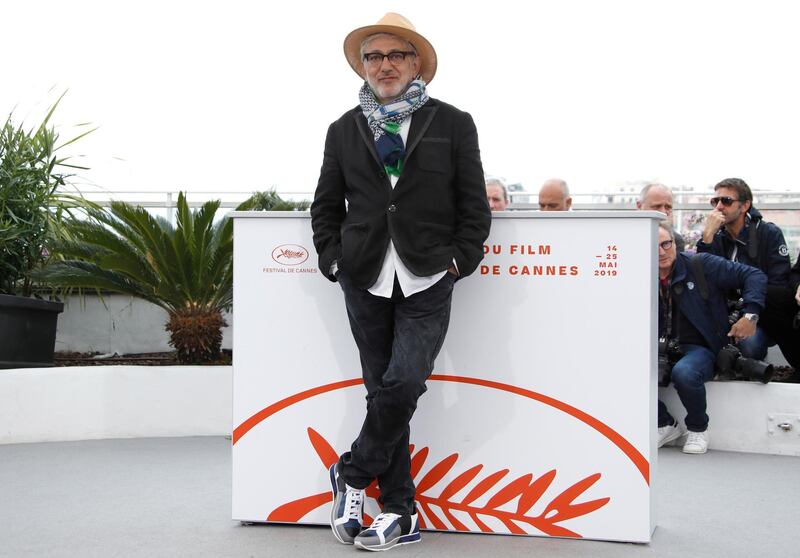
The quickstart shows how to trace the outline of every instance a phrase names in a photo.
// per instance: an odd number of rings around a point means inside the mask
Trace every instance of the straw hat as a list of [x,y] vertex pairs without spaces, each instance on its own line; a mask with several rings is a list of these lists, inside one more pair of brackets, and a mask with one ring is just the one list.
[[437,65],[437,59],[435,51],[430,42],[417,32],[409,20],[399,14],[390,12],[383,16],[376,24],[358,28],[348,34],[344,41],[344,52],[348,62],[352,68],[362,79],[366,79],[360,52],[360,48],[364,39],[371,35],[379,33],[387,33],[401,37],[411,43],[415,48],[420,59],[420,74],[425,83],[430,83],[436,73]]

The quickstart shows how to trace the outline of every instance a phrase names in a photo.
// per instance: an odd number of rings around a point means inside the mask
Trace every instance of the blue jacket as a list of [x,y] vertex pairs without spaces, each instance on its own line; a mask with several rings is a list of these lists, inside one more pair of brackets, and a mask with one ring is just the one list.
[[[791,264],[787,244],[779,227],[772,223],[763,221],[760,212],[751,206],[745,221],[745,225],[735,240],[723,226],[715,235],[711,243],[707,244],[701,240],[697,244],[697,253],[705,252],[713,254],[730,260],[735,247],[737,247],[736,261],[755,267],[767,274],[769,285],[788,286]],[[756,257],[751,259],[749,252],[750,242],[750,231],[755,226]]]
[[734,262],[709,254],[698,254],[694,256],[700,259],[708,288],[708,300],[702,297],[698,283],[690,263],[693,255],[685,253],[678,253],[670,278],[670,285],[674,304],[698,330],[703,336],[711,350],[716,354],[727,342],[726,335],[730,329],[725,292],[732,289],[741,289],[744,305],[743,312],[760,314],[765,304],[767,278],[765,274],[753,267]]

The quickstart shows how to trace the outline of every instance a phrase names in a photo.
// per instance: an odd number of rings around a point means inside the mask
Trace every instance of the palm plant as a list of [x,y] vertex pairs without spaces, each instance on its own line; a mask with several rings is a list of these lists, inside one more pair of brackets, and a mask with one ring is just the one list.
[[112,202],[108,210],[88,209],[89,220],[74,221],[71,228],[74,239],[59,243],[53,248],[66,259],[50,264],[35,276],[61,288],[90,288],[129,294],[146,300],[165,309],[169,317],[165,329],[170,333],[170,343],[176,350],[179,361],[187,364],[213,361],[219,357],[222,338],[222,329],[226,324],[221,312],[232,304],[232,266],[233,232],[232,221],[226,218],[215,224],[214,217],[220,205],[220,200],[206,202],[198,211],[190,211],[184,193],[178,196],[176,226],[164,218],[153,216],[141,207],[117,201]]
[[[170,333],[170,343],[176,350],[179,361],[186,364],[209,362],[219,358],[224,322],[222,311],[231,307],[233,288],[233,223],[228,217],[214,224],[214,218],[220,206],[220,200],[205,202],[198,211],[190,211],[183,192],[178,195],[176,225],[163,218],[153,216],[141,207],[115,201],[107,211],[93,206],[86,210],[89,219],[74,219],[69,228],[72,237],[55,245],[53,249],[62,260],[53,263],[36,273],[35,278],[46,281],[54,287],[104,290],[126,294],[144,299],[165,309],[169,317],[165,329]],[[273,191],[255,193],[235,209],[240,210],[302,210],[308,207],[308,202],[285,201]]]

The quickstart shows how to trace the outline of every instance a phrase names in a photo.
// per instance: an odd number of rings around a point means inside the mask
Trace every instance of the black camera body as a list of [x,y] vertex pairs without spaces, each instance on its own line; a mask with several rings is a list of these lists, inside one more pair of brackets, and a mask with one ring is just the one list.
[[766,362],[754,359],[743,357],[739,348],[732,344],[727,344],[718,354],[716,360],[716,368],[718,373],[719,379],[730,380],[752,380],[759,381],[765,384],[769,382],[772,378],[774,371],[773,365]]
[[669,385],[671,380],[671,372],[674,365],[684,356],[677,339],[660,337],[658,347],[658,386],[665,387]]
[[728,316],[728,321],[730,325],[732,325],[739,321],[743,315],[744,301],[741,297],[737,300],[727,300]]

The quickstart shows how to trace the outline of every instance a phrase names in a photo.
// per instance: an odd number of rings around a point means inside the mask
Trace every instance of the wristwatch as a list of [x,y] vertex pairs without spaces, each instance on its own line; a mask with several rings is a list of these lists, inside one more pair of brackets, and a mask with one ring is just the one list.
[[748,320],[754,323],[757,323],[759,319],[759,315],[754,313],[745,313],[743,317]]

